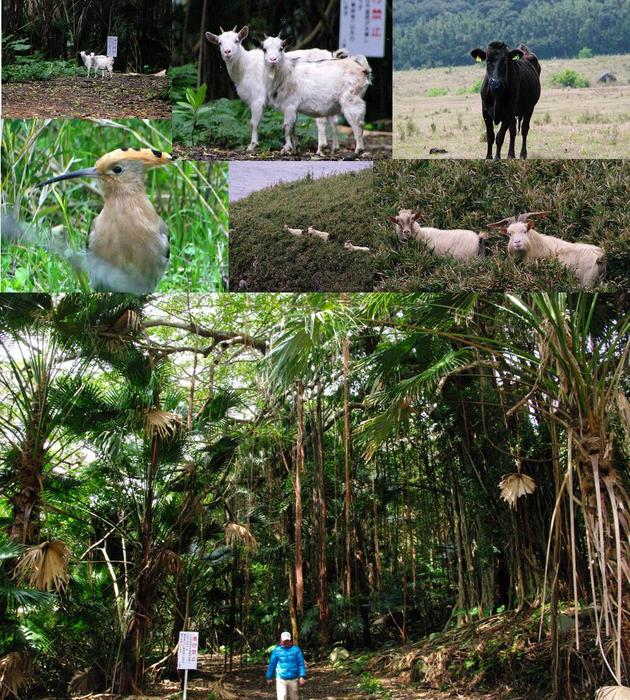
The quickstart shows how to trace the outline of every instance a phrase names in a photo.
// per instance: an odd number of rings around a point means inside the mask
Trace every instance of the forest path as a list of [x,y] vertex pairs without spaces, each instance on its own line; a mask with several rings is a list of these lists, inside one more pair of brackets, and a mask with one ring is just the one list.
[[112,78],[73,76],[62,76],[46,80],[6,83],[2,85],[2,116],[6,118],[54,118],[58,117],[75,118],[107,118],[114,119],[134,117],[152,119],[171,119],[171,106],[166,96],[169,84],[167,77],[114,73]]
[[[310,663],[308,668],[309,674],[307,682],[301,689],[300,700],[394,700],[496,700],[499,696],[488,694],[464,694],[453,691],[422,690],[411,687],[404,682],[389,678],[380,678],[382,691],[376,688],[369,690],[361,688],[361,677],[342,669],[335,668],[325,663]],[[201,655],[199,659],[199,670],[190,676],[188,688],[188,700],[207,700],[209,693],[213,692],[216,700],[275,700],[275,684],[269,688],[265,681],[265,666],[251,666],[240,670],[236,659],[234,670],[223,674],[223,657]],[[154,688],[150,697],[155,698],[176,697],[179,683],[172,681],[163,681],[158,688]]]

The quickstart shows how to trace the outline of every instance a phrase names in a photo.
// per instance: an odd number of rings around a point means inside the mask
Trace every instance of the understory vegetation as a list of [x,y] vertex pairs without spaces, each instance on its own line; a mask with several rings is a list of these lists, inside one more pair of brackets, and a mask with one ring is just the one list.
[[[8,214],[19,222],[19,229],[9,238],[8,219],[4,221],[6,234],[2,250],[0,288],[4,291],[77,291],[86,289],[87,282],[68,261],[83,250],[92,220],[100,211],[102,200],[96,184],[87,178],[58,184],[48,189],[45,199],[36,184],[56,174],[90,166],[103,154],[122,147],[147,147],[170,151],[170,121],[129,120],[113,121],[104,119],[87,121],[11,120],[4,124],[2,146],[2,193],[3,219]],[[156,209],[168,226],[172,256],[159,290],[183,289],[212,291],[223,289],[223,279],[227,276],[228,170],[226,164],[202,164],[191,162],[177,162],[167,167],[150,170],[146,178],[147,192]]]
[[326,682],[327,698],[392,697],[390,677],[405,684],[406,697],[445,697],[439,690],[487,692],[494,698],[592,698],[598,685],[627,684],[630,653],[629,499],[630,419],[630,311],[627,296],[580,294],[461,294],[170,295],[147,298],[116,295],[3,295],[0,299],[0,659],[1,697],[85,696],[91,693],[170,697],[177,692],[176,646],[180,629],[196,629],[200,635],[206,697],[263,697],[258,691],[227,694],[226,685],[252,664],[261,686],[260,666],[281,629],[290,629],[311,663],[327,658],[327,673],[353,674],[351,695]]
[[[372,169],[365,171],[279,184],[256,192],[230,205],[230,290],[235,291],[354,291],[367,291],[373,288],[375,270],[371,253],[346,251],[343,247],[345,241],[351,240],[353,244],[375,248],[379,239],[378,228],[375,224],[373,205],[374,198]],[[331,234],[328,243],[312,237],[296,238],[282,229],[285,224],[293,228],[313,227]]]
[[[375,265],[379,273],[379,288],[391,290],[439,290],[479,289],[538,290],[575,288],[577,282],[573,274],[554,259],[539,261],[537,265],[515,264],[507,253],[507,239],[495,230],[487,228],[488,224],[523,212],[548,211],[549,217],[536,221],[536,229],[541,233],[601,246],[605,250],[606,273],[599,286],[610,291],[625,289],[630,275],[630,211],[627,206],[627,182],[630,175],[630,166],[624,161],[536,161],[531,162],[397,161],[375,164],[374,191],[379,245],[376,251]],[[477,232],[485,231],[491,234],[486,241],[486,257],[466,261],[438,258],[419,242],[398,242],[388,216],[395,215],[401,207],[421,212],[420,225],[447,229],[470,229]]]

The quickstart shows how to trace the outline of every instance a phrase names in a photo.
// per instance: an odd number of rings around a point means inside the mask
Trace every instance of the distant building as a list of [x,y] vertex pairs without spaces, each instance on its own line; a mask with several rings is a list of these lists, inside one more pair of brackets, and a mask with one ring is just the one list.
[[609,71],[604,71],[598,78],[598,82],[603,83],[616,82],[617,80],[616,76],[611,72]]

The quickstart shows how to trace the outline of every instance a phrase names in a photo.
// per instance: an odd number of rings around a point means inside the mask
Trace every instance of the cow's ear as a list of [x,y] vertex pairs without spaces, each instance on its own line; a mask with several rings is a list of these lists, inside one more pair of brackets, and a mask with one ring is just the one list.
[[416,212],[412,214],[412,219],[414,222],[418,220],[419,219],[421,215],[420,212]]
[[474,48],[470,53],[470,54],[474,60],[478,62],[482,62],[486,60],[486,55],[485,51],[479,48]]
[[391,222],[395,224],[398,224],[398,217],[396,216],[389,216],[388,219]]
[[528,220],[527,223],[527,229],[528,231],[532,229],[534,227],[534,223],[532,220]]
[[519,49],[512,49],[508,54],[508,58],[511,60],[517,61],[521,59],[523,57],[524,53]]

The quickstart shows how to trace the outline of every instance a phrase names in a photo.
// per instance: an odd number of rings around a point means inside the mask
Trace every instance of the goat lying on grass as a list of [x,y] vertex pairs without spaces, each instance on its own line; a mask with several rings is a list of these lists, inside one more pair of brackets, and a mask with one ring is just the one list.
[[444,230],[428,227],[422,227],[416,222],[421,213],[402,208],[397,216],[388,217],[395,225],[399,240],[404,241],[411,239],[424,242],[435,255],[443,257],[450,256],[460,259],[471,259],[485,254],[485,239],[487,235],[483,233],[478,234],[474,231],[461,229],[449,230]]
[[601,247],[590,244],[566,241],[562,239],[537,232],[534,228],[533,217],[546,217],[549,212],[530,212],[513,217],[509,217],[488,225],[494,228],[499,228],[503,234],[509,237],[508,246],[508,254],[519,261],[528,262],[546,258],[554,258],[574,272],[578,279],[580,287],[588,287],[595,283],[605,272],[604,251]]
[[355,252],[362,251],[367,252],[371,251],[369,247],[361,246],[357,246],[353,245],[351,241],[346,241],[344,244],[344,249]]

